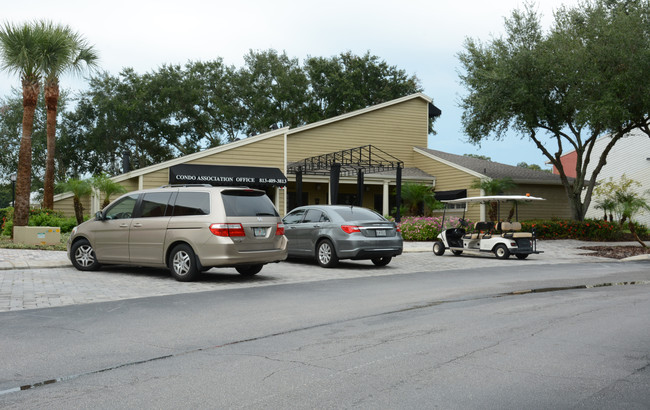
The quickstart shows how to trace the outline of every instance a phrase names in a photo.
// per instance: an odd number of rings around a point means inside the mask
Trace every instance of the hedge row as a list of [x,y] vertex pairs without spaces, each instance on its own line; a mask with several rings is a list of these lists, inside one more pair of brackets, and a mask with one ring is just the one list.
[[[28,225],[31,226],[47,226],[60,227],[62,233],[69,233],[77,224],[76,218],[72,217],[67,217],[61,212],[51,210],[36,208],[30,209],[30,213]],[[13,228],[13,207],[0,209],[0,216],[2,223],[0,231],[3,235],[11,236]]]
[[[600,220],[575,221],[569,220],[533,220],[529,221],[522,221],[522,230],[532,232],[534,228],[537,239],[571,239],[593,241],[614,241],[621,240],[623,236],[623,230],[619,224]],[[404,217],[398,225],[405,241],[434,241],[441,230],[442,217]],[[446,218],[445,229],[459,226],[459,218]],[[637,224],[637,232],[643,237],[648,235],[648,230],[645,226]],[[474,225],[470,221],[468,227]]]
[[[442,230],[442,217],[410,217],[402,217],[401,222],[397,224],[401,231],[403,239],[409,241],[430,241],[435,239]],[[454,228],[460,225],[460,218],[456,217],[448,217],[445,221],[444,229]],[[474,224],[468,221],[470,227]]]

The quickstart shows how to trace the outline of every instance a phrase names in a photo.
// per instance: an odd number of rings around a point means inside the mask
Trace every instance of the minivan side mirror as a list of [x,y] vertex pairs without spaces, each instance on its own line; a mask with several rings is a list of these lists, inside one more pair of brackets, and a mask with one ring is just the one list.
[[95,218],[96,220],[101,221],[105,219],[102,211],[98,211],[97,213],[96,211]]

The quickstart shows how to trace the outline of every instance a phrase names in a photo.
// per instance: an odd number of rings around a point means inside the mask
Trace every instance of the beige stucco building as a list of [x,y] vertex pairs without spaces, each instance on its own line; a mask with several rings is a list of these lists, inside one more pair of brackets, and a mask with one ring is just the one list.
[[[501,164],[448,154],[426,148],[430,118],[441,113],[422,92],[381,104],[296,128],[282,128],[116,176],[111,179],[126,187],[128,191],[157,187],[174,182],[170,177],[175,167],[191,168],[196,165],[209,165],[236,174],[240,167],[261,167],[255,183],[267,192],[282,216],[297,203],[296,167],[317,156],[336,153],[339,159],[349,154],[368,151],[376,168],[364,168],[362,191],[357,187],[358,176],[341,172],[338,203],[357,203],[358,193],[363,192],[363,205],[384,214],[389,214],[399,173],[389,166],[388,160],[399,163],[402,183],[408,181],[430,185],[443,197],[447,193],[470,196],[480,195],[481,191],[469,188],[475,179],[496,178],[509,175],[520,185],[513,193],[527,193],[549,199],[544,204],[524,208],[522,219],[537,217],[570,217],[568,202],[558,177],[550,174]],[[330,175],[325,172],[315,173],[304,172],[301,176],[302,204],[332,203],[330,192]],[[71,194],[62,194],[55,197],[55,208],[73,216],[73,203]],[[103,198],[94,195],[84,199],[84,207],[89,215],[97,211]],[[286,181],[279,182],[280,178],[268,184],[263,176],[270,169],[276,169],[286,176]],[[485,208],[467,209],[469,217],[476,220],[485,218]],[[234,183],[255,180],[230,176],[216,178]]]

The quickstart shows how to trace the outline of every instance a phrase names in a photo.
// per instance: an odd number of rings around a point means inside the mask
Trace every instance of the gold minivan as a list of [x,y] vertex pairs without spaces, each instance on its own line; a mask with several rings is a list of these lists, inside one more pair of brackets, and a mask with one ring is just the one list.
[[74,228],[67,243],[68,257],[77,269],[86,271],[99,269],[102,264],[127,264],[131,265],[169,268],[174,278],[180,281],[195,280],[199,273],[214,267],[235,267],[240,274],[248,276],[257,274],[266,263],[283,261],[287,256],[287,240],[284,234],[284,226],[275,207],[264,191],[249,188],[200,186],[166,186],[156,189],[149,189],[128,193],[115,200],[91,219]]

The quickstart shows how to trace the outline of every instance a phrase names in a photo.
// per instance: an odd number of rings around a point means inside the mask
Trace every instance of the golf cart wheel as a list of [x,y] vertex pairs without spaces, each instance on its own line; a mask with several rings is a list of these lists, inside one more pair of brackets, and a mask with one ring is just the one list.
[[435,255],[440,256],[444,254],[445,250],[444,244],[440,241],[435,241],[433,245],[433,252]]
[[458,256],[462,254],[464,252],[461,250],[452,250],[452,254],[455,256]]
[[517,253],[516,256],[518,259],[522,260],[526,259],[529,255],[530,254],[523,254]]
[[500,259],[508,259],[510,255],[510,252],[506,245],[502,244],[498,244],[494,249],[494,253],[497,258]]

